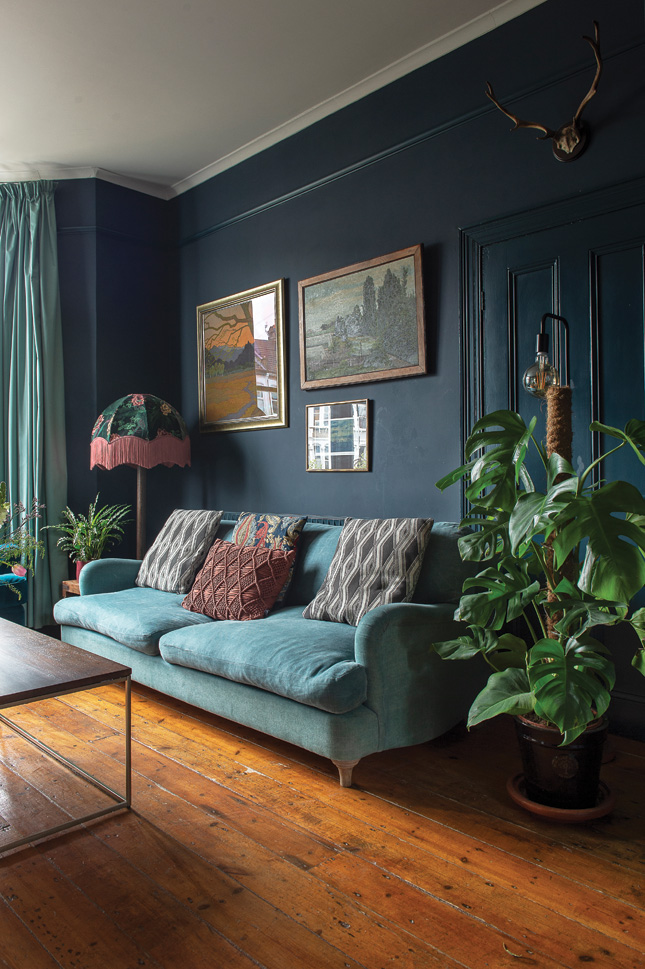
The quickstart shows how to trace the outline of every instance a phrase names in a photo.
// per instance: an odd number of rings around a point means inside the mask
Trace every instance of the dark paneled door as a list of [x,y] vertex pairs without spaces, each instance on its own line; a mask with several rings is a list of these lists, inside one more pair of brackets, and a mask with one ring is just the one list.
[[[645,180],[462,231],[463,328],[462,332],[464,436],[482,414],[501,408],[517,409],[526,420],[538,412],[537,434],[545,436],[543,405],[521,389],[523,371],[535,360],[535,338],[543,313],[550,312],[565,316],[570,326],[571,383],[573,390],[573,461],[578,471],[612,444],[591,436],[587,428],[593,419],[622,428],[629,418],[645,419]],[[626,640],[621,627],[608,630],[605,638],[617,662],[618,681],[612,706],[612,718],[615,728],[645,739],[645,682],[629,665],[637,644]],[[604,462],[600,476],[625,478],[645,492],[645,470],[628,448]],[[560,349],[556,338],[554,351],[556,366]]]
[[[595,419],[621,427],[632,417],[645,418],[645,331],[644,290],[645,196],[614,211],[597,212],[599,197],[594,194],[588,216],[584,209],[584,199],[577,200],[577,217],[566,224],[557,224],[559,207],[553,206],[538,213],[543,222],[552,216],[556,224],[535,226],[536,213],[479,227],[467,233],[468,258],[463,261],[471,277],[464,280],[464,292],[474,297],[466,300],[464,325],[465,375],[465,434],[476,417],[499,408],[517,409],[526,420],[545,407],[522,389],[522,373],[535,360],[535,339],[543,313],[553,312],[569,320],[571,379],[573,394],[574,465],[585,466],[600,453],[604,442],[591,438],[587,427]],[[608,475],[629,478],[645,490],[645,474],[631,453],[619,454],[607,468]],[[559,329],[547,321],[554,363],[562,369],[562,347],[559,342]],[[538,419],[537,431],[544,433],[544,412]],[[605,200],[609,205],[616,199],[610,191]],[[505,228],[515,234],[499,239]],[[494,226],[498,237],[488,240]]]

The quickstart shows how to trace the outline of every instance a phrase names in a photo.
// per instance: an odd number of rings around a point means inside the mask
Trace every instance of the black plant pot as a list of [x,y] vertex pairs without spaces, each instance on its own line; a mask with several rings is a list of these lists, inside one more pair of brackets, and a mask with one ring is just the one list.
[[608,731],[608,722],[604,718],[589,726],[574,742],[562,747],[562,735],[556,728],[538,723],[522,717],[514,717],[522,761],[524,793],[529,800],[558,809],[578,810],[596,808],[602,795],[600,781],[603,747]]

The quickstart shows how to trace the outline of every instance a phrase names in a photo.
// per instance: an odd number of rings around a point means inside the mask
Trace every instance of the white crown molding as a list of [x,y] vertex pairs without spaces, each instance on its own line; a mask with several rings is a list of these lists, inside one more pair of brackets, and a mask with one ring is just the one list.
[[351,87],[319,104],[246,144],[195,173],[173,184],[172,195],[179,195],[189,190],[275,144],[398,79],[478,38],[539,5],[546,0],[505,0],[495,8],[402,58]]
[[48,180],[59,181],[77,179],[97,178],[127,188],[165,200],[172,198],[176,194],[171,186],[161,184],[116,173],[100,168],[88,166],[80,167],[65,167],[60,165],[43,163],[36,165],[0,166],[0,183],[39,180]]
[[155,197],[166,200],[182,194],[251,157],[394,81],[476,39],[541,4],[546,0],[504,0],[491,10],[404,57],[392,64],[253,140],[191,175],[172,184],[165,184],[118,173],[92,166],[70,167],[48,163],[31,164],[20,162],[10,165],[0,165],[0,182],[21,181],[40,179],[64,180],[69,179],[98,178]]

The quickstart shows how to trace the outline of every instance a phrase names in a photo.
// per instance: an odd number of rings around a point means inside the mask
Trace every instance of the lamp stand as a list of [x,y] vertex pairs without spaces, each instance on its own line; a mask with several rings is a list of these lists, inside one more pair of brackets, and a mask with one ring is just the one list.
[[143,559],[145,552],[145,535],[146,513],[146,489],[147,481],[145,468],[137,465],[137,497],[136,520],[136,555],[138,559]]

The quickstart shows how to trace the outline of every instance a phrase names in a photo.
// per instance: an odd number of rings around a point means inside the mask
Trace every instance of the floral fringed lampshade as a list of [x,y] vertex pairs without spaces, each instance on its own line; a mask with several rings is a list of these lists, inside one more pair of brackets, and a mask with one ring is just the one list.
[[179,412],[171,405],[157,396],[146,394],[131,394],[117,400],[104,409],[97,419],[92,432],[90,450],[90,467],[108,470],[120,465],[149,469],[160,464],[170,467],[176,465],[183,466],[190,465],[190,440],[185,422]]

